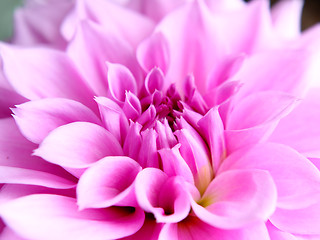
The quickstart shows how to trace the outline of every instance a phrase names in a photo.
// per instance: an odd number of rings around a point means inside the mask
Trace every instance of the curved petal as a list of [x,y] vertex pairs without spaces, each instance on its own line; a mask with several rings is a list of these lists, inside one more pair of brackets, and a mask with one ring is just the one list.
[[20,132],[13,119],[14,118],[7,118],[5,119],[0,119],[0,166],[15,167],[15,168],[26,169],[34,170],[42,172],[49,173],[59,176],[66,177],[68,180],[71,177],[65,170],[60,167],[47,162],[40,158],[32,155],[32,151],[38,146],[30,142],[22,136]]
[[116,206],[136,206],[136,200],[134,194],[134,181],[136,176],[141,169],[140,165],[135,161],[127,157],[105,157],[94,164],[84,172],[84,173],[80,178],[77,187],[77,202],[80,208],[80,209],[89,208],[103,208],[115,205]]
[[55,47],[62,48],[66,45],[65,41],[62,37],[60,31],[60,25],[63,19],[73,5],[73,0],[57,0],[59,1],[51,0],[47,0],[45,1],[29,1],[25,2],[24,7],[16,10],[14,16],[14,32],[12,42],[15,44],[28,46],[40,44],[47,44]]
[[194,184],[194,178],[190,169],[185,160],[181,155],[179,151],[181,144],[179,144],[172,148],[172,149],[168,148],[164,148],[158,151],[161,157],[163,171],[169,176],[179,176],[183,177],[186,181],[192,183],[190,184]]
[[34,185],[48,187],[48,188],[65,189],[76,187],[76,183],[55,175],[49,173],[33,170],[14,167],[0,166],[0,183],[20,184],[29,185]]
[[264,141],[268,138],[276,126],[279,120],[288,114],[297,105],[297,99],[290,95],[281,92],[269,91],[260,92],[254,93],[237,102],[227,117],[225,134],[227,150],[230,153],[244,146]]
[[59,98],[48,98],[34,101],[30,101],[20,105],[17,105],[16,108],[12,109],[14,118],[20,130],[25,137],[29,140],[33,142],[38,144],[42,142],[45,137],[53,130],[58,127],[72,122],[80,121],[89,122],[97,124],[100,124],[100,120],[98,118],[90,109],[78,102],[72,100]]
[[104,157],[109,156],[120,156],[124,154],[119,143],[110,132],[98,125],[86,122],[75,122],[61,126],[52,131],[44,140],[39,147],[39,148],[34,151],[34,155],[39,156],[52,163],[54,163],[64,167],[73,168],[85,168]]
[[105,97],[96,97],[95,100],[98,104],[99,109],[101,117],[105,127],[108,131],[112,133],[120,143],[124,143],[124,138],[126,137],[129,126],[129,122],[123,111],[119,106],[118,104],[111,100]]
[[190,208],[190,204],[187,193],[185,187],[183,183],[179,177],[168,177],[165,173],[158,169],[154,168],[146,168],[137,175],[135,183],[135,188],[137,200],[139,204],[145,211],[153,213],[158,222],[177,222],[183,220],[189,214]]
[[271,223],[278,228],[283,231],[288,232],[295,234],[305,234],[309,235],[312,234],[316,235],[320,235],[319,223],[320,221],[320,205],[319,200],[318,202],[305,208],[297,209],[291,210],[293,209],[284,209],[278,208],[275,212],[270,218]]
[[224,229],[235,229],[240,228],[258,221],[266,221],[274,211],[276,207],[277,193],[276,187],[271,176],[267,171],[257,170],[233,170],[221,173],[213,180],[202,197],[198,202],[192,201],[192,208],[196,215],[203,221],[213,226]]
[[320,172],[310,161],[289,147],[283,145],[272,143],[264,143],[240,149],[226,158],[218,171],[221,172],[228,171],[232,169],[260,169],[268,171],[271,175],[276,185],[278,194],[278,199],[277,206],[282,208],[291,209],[296,209],[306,207],[319,201],[320,197]]
[[319,88],[314,88],[309,91],[307,95],[293,111],[287,116],[281,119],[279,123],[270,137],[269,141],[281,143],[289,146],[295,149],[304,155],[308,157],[320,157],[320,128],[319,124],[320,118],[320,113],[319,111],[320,105]]
[[278,229],[268,221],[266,224],[270,238],[272,239],[270,240],[297,240],[297,238],[293,235],[290,233],[282,231]]
[[83,20],[78,24],[76,33],[72,40],[68,45],[67,52],[77,67],[79,71],[84,77],[97,96],[106,96],[108,90],[107,75],[107,70],[105,65],[105,61],[123,64],[129,68],[136,77],[139,77],[138,69],[140,71],[134,52],[131,46],[119,36],[108,29],[103,28],[97,24],[88,20]]
[[130,0],[128,4],[128,7],[145,15],[157,22],[159,21],[165,16],[172,11],[177,8],[184,3],[188,1],[186,0],[177,0],[173,1],[169,0],[151,0],[153,1],[147,0]]
[[[122,39],[126,40],[129,43],[135,48],[138,44],[150,34],[153,29],[154,25],[153,21],[148,18],[128,9],[122,7],[116,4],[111,1],[97,0],[81,0],[76,2],[75,10],[71,14],[65,21],[62,28],[63,35],[68,39],[72,37],[74,33],[79,20],[89,19],[120,35]],[[125,18],[122,16],[126,16]]]
[[161,32],[167,40],[169,48],[170,57],[170,63],[166,77],[172,82],[177,83],[177,87],[182,93],[183,89],[183,80],[191,73],[195,78],[195,84],[200,93],[204,93],[206,89],[206,82],[207,76],[216,62],[218,62],[225,50],[225,43],[222,39],[222,35],[217,27],[217,23],[210,12],[208,8],[203,1],[190,1],[164,18],[157,27],[155,32]]
[[209,146],[211,154],[211,160],[213,167],[214,172],[216,172],[220,165],[222,160],[224,159],[226,154],[224,131],[224,126],[220,116],[217,108],[212,108],[212,109],[208,111],[206,115],[198,121],[198,125],[199,125],[201,131],[205,137]]
[[144,215],[143,211],[139,209],[115,208],[111,208],[96,210],[91,209],[89,210],[78,211],[75,199],[67,197],[55,195],[39,194],[41,195],[32,195],[20,198],[9,202],[1,206],[0,210],[0,214],[7,225],[20,235],[28,239],[42,240],[43,239],[53,240],[62,239],[76,239],[83,240],[87,239],[102,240],[106,238],[114,239],[124,237],[133,234],[143,225],[144,219]]
[[126,96],[126,92],[132,92],[133,94],[137,94],[137,84],[134,77],[130,71],[130,70],[125,67],[125,66],[118,64],[107,63],[108,73],[108,79],[109,89],[111,94],[114,99],[118,101],[123,103],[125,100]]
[[293,39],[299,37],[300,33],[300,24],[304,1],[302,0],[295,0],[293,1],[280,1],[275,4],[272,8],[271,14],[274,27],[277,33],[281,36],[288,39]]
[[[309,82],[308,75],[310,70],[312,70],[310,62],[311,63],[313,55],[312,51],[297,49],[292,49],[270,50],[254,54],[248,57],[238,72],[233,76],[232,80],[241,80],[243,86],[239,89],[238,96],[239,98],[255,92],[272,90],[285,92],[294,96],[299,97],[303,96],[306,92]],[[259,69],[259,71],[252,71],[252,69]],[[256,2],[267,2],[265,1],[253,1]]]
[[58,97],[67,98],[79,101],[86,105],[94,108],[93,94],[76,70],[73,64],[67,56],[62,52],[46,48],[20,48],[4,44],[0,44],[0,51],[4,68],[4,74],[17,92],[27,98],[33,100],[50,97]]
[[158,240],[159,234],[162,228],[163,224],[164,223],[158,223],[154,218],[154,217],[147,214],[146,217],[144,224],[139,230],[139,231],[132,235],[124,238],[120,240],[135,240],[139,239],[144,240]]
[[163,34],[158,32],[154,34],[150,37],[142,42],[137,49],[137,58],[141,67],[143,68],[145,72],[149,72],[150,71],[155,67],[159,67],[165,75],[169,64],[169,49],[168,44]]
[[225,230],[213,227],[200,220],[200,219],[194,216],[188,216],[183,222],[175,223],[169,223],[165,224],[160,233],[159,240],[168,240],[166,239],[175,240],[191,240],[195,239],[208,240],[216,239],[223,240],[231,240],[235,239],[240,240],[270,240],[269,236],[264,223],[256,223],[240,229],[232,230]]

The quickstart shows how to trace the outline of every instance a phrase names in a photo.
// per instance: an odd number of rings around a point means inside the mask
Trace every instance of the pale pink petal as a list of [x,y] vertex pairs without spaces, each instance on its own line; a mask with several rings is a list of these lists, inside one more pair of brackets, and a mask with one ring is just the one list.
[[320,204],[318,200],[316,203],[305,208],[290,210],[292,209],[286,209],[278,208],[275,212],[270,218],[271,223],[278,228],[283,231],[288,232],[295,234],[305,234],[309,235],[311,234],[320,235],[320,230],[319,226],[320,218]]
[[14,32],[12,41],[14,44],[30,46],[30,45],[43,44],[47,44],[56,47],[61,48],[65,46],[66,44],[60,33],[60,25],[63,19],[71,8],[73,4],[73,0],[49,0],[38,2],[40,1],[32,0],[30,1],[26,1],[24,7],[16,10],[14,16]]
[[182,222],[176,223],[166,223],[162,229],[160,233],[159,240],[168,240],[166,239],[175,240],[192,240],[196,239],[207,240],[217,239],[222,240],[258,240],[270,240],[269,236],[264,223],[256,223],[245,227],[240,229],[232,230],[225,230],[213,227],[200,220],[200,219],[194,216],[187,216],[189,217]]
[[157,22],[159,21],[165,16],[169,13],[177,8],[187,1],[188,0],[174,0],[176,1],[168,0],[151,0],[153,1],[147,0],[130,0],[128,4],[128,7],[134,9],[134,10],[146,15],[147,16]]
[[207,90],[209,90],[217,87],[233,76],[240,70],[246,58],[246,54],[240,54],[233,56],[227,57],[221,61],[218,65],[213,68],[212,72],[211,72],[207,82]]
[[73,100],[58,98],[48,98],[39,100],[32,101],[16,106],[16,108],[12,109],[14,116],[16,122],[22,134],[29,140],[33,142],[38,144],[42,142],[45,137],[53,130],[58,127],[69,123],[79,121],[90,122],[100,124],[100,120],[90,109],[78,102]]
[[[229,47],[227,51],[232,54],[253,53],[260,51],[264,51],[276,45],[278,39],[276,39],[273,33],[270,11],[269,1],[252,1],[244,7],[241,7],[244,5],[243,1],[232,0],[220,1],[211,1],[214,5],[220,2],[220,5],[227,5],[229,13],[225,14],[217,13],[213,11],[220,11],[217,9],[211,9],[214,14],[215,21],[220,24],[215,25],[215,34],[221,34],[223,38],[221,40],[225,45]],[[230,7],[232,3],[233,7]]]
[[221,105],[232,98],[239,90],[241,86],[240,82],[238,81],[226,81],[216,88],[210,91],[210,89],[203,97],[203,98],[209,108],[212,107]]
[[104,28],[110,29],[121,36],[124,40],[128,42],[134,47],[135,47],[144,39],[150,34],[153,29],[154,25],[153,21],[133,11],[124,8],[116,4],[111,1],[97,0],[82,0],[77,2],[75,9],[67,19],[64,23],[63,30],[63,35],[70,39],[75,31],[78,21],[84,19],[88,19],[93,21],[104,26]]
[[[232,79],[239,80],[244,83],[239,92],[239,96],[244,96],[259,91],[273,90],[286,92],[295,96],[299,97],[305,94],[309,82],[308,75],[308,71],[310,68],[310,63],[313,55],[309,52],[304,50],[281,50],[274,50],[266,51],[249,56],[243,64],[240,70],[234,76]],[[252,69],[259,69],[259,71],[252,71]],[[255,1],[258,2],[267,2],[265,1]]]
[[84,172],[84,173],[80,178],[77,187],[77,202],[80,208],[80,209],[89,208],[103,208],[111,206],[136,206],[136,201],[134,193],[134,181],[136,176],[141,169],[138,163],[132,159],[127,157],[105,157],[97,162]]
[[44,140],[41,144],[39,148],[35,150],[34,154],[41,157],[50,162],[64,167],[75,168],[85,168],[104,157],[109,156],[116,156],[123,155],[123,152],[119,143],[116,139],[110,132],[98,125],[86,122],[76,122],[61,126],[52,131]]
[[99,109],[102,120],[106,129],[110,132],[111,132],[114,137],[121,143],[123,143],[129,127],[129,123],[128,120],[123,111],[118,105],[118,104],[113,101],[110,99],[103,97],[96,97],[95,100],[98,104]]
[[205,137],[206,141],[209,145],[211,154],[211,161],[214,172],[218,169],[220,165],[222,160],[224,159],[226,155],[225,148],[224,127],[223,123],[221,119],[217,108],[212,108],[202,119],[198,121],[198,124],[200,128],[202,133]]
[[274,182],[271,176],[267,171],[257,170],[235,170],[223,172],[215,177],[200,200],[198,198],[198,203],[194,201],[191,202],[193,211],[203,221],[213,226],[224,229],[235,229],[240,228],[257,221],[265,221],[269,218],[276,208],[277,192]]
[[206,89],[206,82],[207,76],[215,64],[224,52],[225,44],[222,40],[221,32],[216,29],[218,23],[213,17],[209,10],[203,1],[191,1],[165,17],[156,28],[156,32],[161,32],[168,41],[170,56],[170,63],[167,74],[168,79],[172,82],[176,82],[178,90],[182,92],[183,86],[183,81],[187,75],[192,74],[195,78],[195,83],[200,93],[203,93]]
[[320,120],[320,103],[319,88],[315,88],[310,90],[307,95],[293,111],[287,116],[282,119],[277,126],[270,138],[270,141],[281,143],[290,146],[300,152],[309,157],[320,157],[320,128],[319,124]]
[[69,44],[67,51],[68,54],[74,62],[81,74],[86,78],[88,83],[95,93],[97,95],[106,95],[108,90],[107,75],[107,70],[105,65],[105,61],[120,63],[128,67],[136,77],[139,77],[138,71],[138,64],[135,58],[134,52],[131,46],[125,41],[111,31],[103,28],[93,22],[83,20],[85,21],[80,22],[77,28],[76,34]]
[[125,66],[118,64],[107,63],[108,75],[108,79],[109,89],[111,94],[114,99],[120,102],[124,102],[125,101],[126,93],[130,91],[135,94],[137,93],[137,84],[133,75],[132,74]]
[[166,73],[168,68],[169,62],[169,47],[167,42],[163,34],[158,32],[142,42],[137,49],[137,58],[139,62],[139,63],[146,73],[147,72],[151,71],[154,67],[157,67],[161,69],[164,74]]
[[30,142],[22,136],[13,119],[13,118],[0,119],[0,165],[2,166],[15,167],[24,169],[28,169],[46,172],[46,173],[50,173],[69,178],[71,176],[67,172],[60,167],[49,163],[38,157],[32,155],[33,150],[37,148],[37,145]]
[[270,238],[272,240],[297,240],[297,238],[293,235],[290,233],[282,231],[278,229],[268,221],[266,224]]
[[170,148],[166,148],[159,150],[159,153],[161,157],[163,171],[169,176],[182,176],[186,181],[191,183],[194,184],[194,178],[192,173],[184,158],[181,155],[179,151],[181,144],[177,145],[171,149]]
[[177,222],[183,220],[189,214],[190,208],[190,202],[184,185],[181,178],[177,177],[168,177],[165,173],[158,169],[152,168],[146,168],[137,175],[135,183],[136,196],[139,204],[145,211],[153,213],[158,222]]
[[[237,102],[227,117],[225,125],[226,128],[225,135],[228,153],[230,153],[241,147],[266,140],[270,135],[276,126],[279,120],[291,112],[297,103],[297,99],[290,95],[281,92],[267,91],[254,93],[243,99]],[[242,142],[238,140],[242,138]]]
[[69,58],[62,52],[54,50],[42,48],[20,48],[8,45],[1,44],[0,49],[5,75],[18,93],[27,98],[33,100],[50,97],[58,97],[67,98],[79,101],[86,105],[91,106],[94,104],[92,93],[76,70]]
[[42,186],[50,188],[65,189],[76,187],[76,183],[55,175],[48,173],[40,171],[33,170],[21,168],[4,166],[0,166],[0,183],[20,184],[29,185],[33,185]]
[[320,197],[320,172],[309,160],[294,150],[287,146],[273,143],[264,143],[254,146],[249,146],[235,152],[226,158],[218,172],[228,171],[231,169],[260,169],[268,171],[271,175],[277,187],[278,197],[277,206],[283,208],[290,209],[294,209],[306,207],[319,201]]
[[43,239],[53,240],[62,239],[75,239],[84,240],[86,239],[101,240],[107,237],[111,239],[124,237],[135,233],[142,225],[144,221],[144,213],[138,208],[134,210],[122,208],[111,208],[96,210],[88,210],[78,211],[75,199],[67,197],[54,195],[40,194],[42,195],[32,195],[20,198],[1,206],[0,210],[0,214],[7,225],[20,235],[28,239],[42,240]]
[[295,0],[293,1],[280,1],[275,4],[272,8],[271,14],[274,27],[276,32],[282,37],[289,39],[293,39],[299,37],[300,33],[301,18],[304,1],[302,0]]
[[209,0],[205,0],[206,3],[212,12],[216,13],[220,13],[223,12],[240,10],[244,7],[246,6],[245,2],[241,0],[217,0],[213,1]]

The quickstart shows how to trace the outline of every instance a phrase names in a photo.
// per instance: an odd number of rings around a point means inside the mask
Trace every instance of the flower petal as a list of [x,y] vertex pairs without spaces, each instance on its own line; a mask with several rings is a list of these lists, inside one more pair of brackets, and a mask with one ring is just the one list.
[[262,143],[255,146],[250,146],[239,150],[227,157],[218,172],[228,171],[232,169],[260,169],[268,171],[271,175],[276,185],[278,194],[278,199],[277,206],[286,209],[294,209],[306,207],[319,201],[320,197],[320,171],[307,159],[294,150],[287,146],[273,143]]
[[240,228],[257,221],[266,221],[274,211],[276,206],[277,194],[276,188],[271,176],[267,171],[257,170],[234,170],[232,171],[227,171],[220,174],[213,180],[200,200],[196,203],[194,200],[191,202],[193,211],[203,221],[213,226],[224,229],[235,229]]
[[34,185],[48,187],[48,188],[65,189],[76,187],[76,183],[55,175],[49,173],[33,170],[21,168],[4,166],[0,166],[0,183],[20,184],[29,185]]
[[93,107],[93,93],[92,93],[76,70],[72,63],[64,53],[59,51],[41,48],[20,48],[4,44],[1,44],[0,49],[2,59],[4,67],[4,71],[5,75],[18,93],[27,98],[33,100],[50,97],[58,97],[67,98],[79,101],[88,106]]
[[[82,0],[76,2],[75,10],[64,23],[62,30],[64,36],[69,40],[73,35],[79,20],[85,19],[89,19],[103,26],[108,29],[112,29],[115,33],[120,34],[121,38],[125,40],[129,43],[135,48],[138,44],[150,34],[153,29],[154,25],[153,21],[133,11],[124,8],[116,4],[111,1],[97,0]],[[122,16],[126,16],[125,18]]]
[[123,111],[118,105],[118,104],[111,100],[107,98],[103,97],[96,97],[95,100],[98,104],[99,109],[101,117],[105,127],[112,135],[116,137],[117,140],[122,144],[127,133],[129,127],[129,123],[128,120]]
[[86,239],[101,240],[107,237],[111,239],[124,237],[135,233],[142,225],[144,221],[144,212],[137,208],[133,213],[131,209],[121,208],[112,208],[97,210],[88,210],[78,211],[75,199],[67,197],[55,195],[39,194],[41,195],[32,195],[20,198],[9,202],[1,206],[0,210],[0,214],[7,225],[24,238],[37,240],[44,239],[52,240],[63,239],[75,239],[84,240]]
[[226,154],[225,149],[224,127],[217,108],[212,108],[202,119],[198,121],[198,124],[209,145],[211,154],[211,159],[213,167],[214,172],[218,169],[220,165],[222,160],[224,159]]
[[[297,97],[301,97],[306,92],[309,81],[308,76],[308,72],[311,68],[310,62],[311,62],[313,56],[310,51],[302,50],[289,50],[283,49],[281,50],[270,50],[254,54],[248,57],[238,72],[233,76],[233,80],[240,80],[244,83],[239,91],[238,96],[245,96],[255,92],[272,90],[275,91],[282,91]],[[252,71],[252,69],[259,69],[259,71]],[[264,1],[255,1],[258,2],[266,2]]]
[[80,103],[72,100],[59,98],[47,98],[39,100],[27,102],[23,104],[16,106],[16,108],[12,109],[14,116],[16,122],[20,130],[25,137],[29,140],[33,142],[38,144],[42,142],[45,137],[53,130],[58,127],[69,123],[79,121],[90,122],[98,124],[101,122],[96,115],[88,108]]
[[[177,222],[183,220],[189,214],[190,208],[190,204],[186,190],[183,183],[179,177],[168,177],[165,173],[158,169],[152,168],[146,168],[137,175],[135,183],[136,196],[139,204],[145,211],[153,213],[158,222]],[[171,193],[168,195],[169,191]]]
[[82,76],[84,76],[88,83],[97,96],[106,96],[108,88],[107,77],[107,72],[105,64],[105,61],[119,63],[128,67],[137,78],[139,75],[137,71],[139,66],[135,58],[134,52],[131,46],[119,36],[115,34],[111,30],[105,29],[93,22],[84,20],[79,23],[75,36],[69,44],[67,51],[68,54],[74,62]]
[[181,144],[179,144],[172,148],[172,149],[168,148],[164,148],[158,151],[161,157],[163,171],[169,176],[179,176],[183,177],[186,181],[192,183],[190,184],[194,184],[194,178],[192,173],[184,158],[181,155],[179,151]]
[[52,131],[44,140],[41,144],[39,148],[35,150],[34,154],[41,157],[50,162],[64,167],[75,168],[85,168],[104,157],[109,156],[121,156],[123,153],[120,144],[110,132],[98,125],[86,122],[76,122],[61,126]]
[[161,32],[167,40],[169,47],[170,59],[170,63],[167,74],[167,78],[172,82],[177,82],[177,89],[182,92],[183,90],[183,82],[186,76],[192,74],[195,78],[195,84],[200,93],[203,93],[206,89],[206,80],[209,73],[224,51],[225,47],[225,43],[221,39],[221,32],[216,29],[217,22],[213,17],[208,8],[203,1],[190,1],[190,3],[185,4],[180,8],[165,17],[156,28],[156,32]]
[[200,219],[194,216],[188,216],[184,221],[177,223],[166,223],[162,229],[160,233],[159,240],[165,240],[169,239],[172,240],[178,240],[182,239],[187,240],[196,239],[209,240],[213,239],[226,240],[230,240],[234,239],[241,240],[270,240],[268,233],[264,224],[262,223],[256,223],[240,229],[230,230],[225,230],[213,227],[200,220]]
[[65,0],[67,1],[60,0],[56,1],[52,0],[47,0],[45,1],[31,1],[25,2],[24,7],[16,10],[14,16],[14,32],[12,41],[14,44],[28,46],[40,44],[46,44],[54,46],[54,47],[63,48],[66,44],[60,33],[60,25],[63,19],[73,5],[73,0]]
[[275,4],[272,8],[271,14],[274,27],[277,33],[281,36],[288,39],[293,39],[299,37],[301,31],[300,28],[301,17],[303,8],[303,3],[305,3],[301,0],[297,0],[293,1],[280,1]]
[[27,169],[39,171],[54,174],[59,176],[66,177],[68,180],[70,176],[66,171],[60,167],[47,162],[40,158],[32,155],[32,151],[38,146],[30,142],[22,136],[13,119],[13,118],[0,119],[0,166],[14,167],[23,169]]
[[142,42],[139,46],[137,50],[137,58],[141,67],[143,68],[145,72],[149,72],[150,71],[155,67],[159,67],[165,75],[167,71],[168,66],[169,62],[169,49],[168,44],[163,34],[158,32],[154,34],[150,37]]
[[250,95],[237,103],[231,111],[226,121],[226,128],[225,135],[228,153],[230,153],[241,147],[259,142],[264,141],[269,137],[280,119],[287,115],[297,104],[297,99],[290,95],[280,92],[267,91],[263,92],[258,92]]
[[137,84],[133,75],[132,74],[125,66],[118,64],[107,63],[108,71],[108,79],[109,89],[111,94],[114,99],[120,102],[124,102],[125,101],[126,93],[127,92],[131,91],[133,94],[137,94]]
[[293,209],[286,209],[278,208],[275,212],[270,218],[271,223],[281,230],[287,232],[295,234],[315,234],[319,235],[320,233],[319,225],[320,219],[320,205],[319,200],[318,202],[305,208],[297,209],[291,210]]
[[136,206],[136,200],[134,194],[134,189],[133,184],[136,176],[141,169],[140,165],[135,161],[127,157],[105,157],[97,162],[84,172],[84,173],[80,178],[77,187],[77,202],[80,208],[80,209],[89,208],[103,208],[115,205],[116,206]]
[[319,125],[320,117],[320,111],[319,113],[320,104],[319,89],[315,88],[310,90],[305,99],[303,99],[297,107],[287,116],[281,119],[279,123],[272,134],[269,140],[275,142],[281,143],[290,146],[308,157],[320,157],[320,129]]

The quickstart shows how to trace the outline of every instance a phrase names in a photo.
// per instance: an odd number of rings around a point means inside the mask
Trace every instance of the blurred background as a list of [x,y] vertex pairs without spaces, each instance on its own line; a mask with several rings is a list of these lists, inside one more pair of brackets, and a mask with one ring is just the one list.
[[[4,40],[9,39],[12,33],[13,23],[13,12],[15,8],[22,4],[22,0],[0,0],[0,40]],[[320,0],[305,0],[305,4],[302,17],[302,29],[305,29],[320,21]],[[296,0],[271,0],[271,4],[274,4],[279,1],[298,1]],[[257,0],[260,1],[266,1],[264,0]],[[249,0],[245,0],[248,2]]]

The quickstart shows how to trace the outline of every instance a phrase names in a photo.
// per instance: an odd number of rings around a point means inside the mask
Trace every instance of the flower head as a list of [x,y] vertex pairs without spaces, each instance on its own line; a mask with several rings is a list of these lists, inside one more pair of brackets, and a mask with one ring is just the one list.
[[282,1],[270,11],[268,1],[257,0],[247,4],[239,0],[221,1],[190,0],[168,1],[154,0],[150,1],[134,0],[122,3],[105,0],[34,1],[16,12],[16,31],[12,43],[0,43],[0,52],[2,67],[0,78],[1,106],[0,170],[1,174],[0,210],[2,238],[31,239],[245,239],[319,239],[320,208],[319,133],[319,98],[314,90],[309,90],[310,83],[319,76],[316,65],[320,50],[316,40],[320,33],[317,26],[301,35],[298,22],[302,1]]

